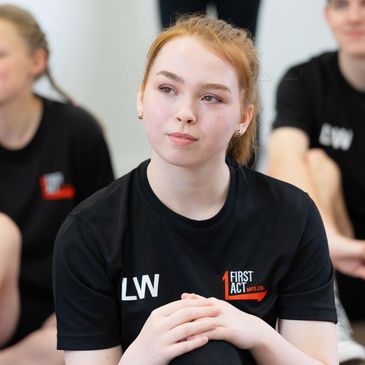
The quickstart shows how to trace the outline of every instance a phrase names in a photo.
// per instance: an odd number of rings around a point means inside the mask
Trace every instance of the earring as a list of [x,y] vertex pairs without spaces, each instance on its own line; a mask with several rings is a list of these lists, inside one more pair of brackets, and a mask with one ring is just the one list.
[[241,135],[241,129],[239,128],[237,128],[234,134],[236,137],[240,137]]
[[143,112],[139,112],[141,113],[138,113],[138,119],[142,120],[143,118]]

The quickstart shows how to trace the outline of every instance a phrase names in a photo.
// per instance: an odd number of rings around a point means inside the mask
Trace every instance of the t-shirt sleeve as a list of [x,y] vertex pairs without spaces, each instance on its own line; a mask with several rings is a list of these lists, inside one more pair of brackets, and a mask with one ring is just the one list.
[[81,108],[75,108],[74,112],[75,124],[72,137],[72,151],[73,157],[72,162],[74,179],[76,187],[76,202],[78,203],[82,201],[98,190],[112,182],[114,179],[114,175],[109,151],[101,125],[96,121],[94,117]]
[[280,127],[294,127],[300,129],[310,136],[313,128],[314,119],[313,112],[313,104],[306,80],[310,77],[308,67],[304,65],[290,68],[282,78],[278,86],[276,96],[276,115],[272,128],[276,129]]
[[56,238],[53,263],[53,273],[54,295],[58,334],[57,343],[58,349],[69,350],[91,350],[109,348],[120,344],[120,319],[116,295],[117,289],[107,270],[106,258],[103,250],[104,244],[96,232],[86,223],[74,216],[69,216],[62,226]]
[[325,232],[320,215],[312,200],[308,198],[309,206],[307,217],[300,243],[298,249],[290,267],[280,284],[280,288],[278,306],[278,316],[283,319],[328,321],[335,322],[337,321],[334,299],[333,274],[333,269],[329,254],[328,246]]

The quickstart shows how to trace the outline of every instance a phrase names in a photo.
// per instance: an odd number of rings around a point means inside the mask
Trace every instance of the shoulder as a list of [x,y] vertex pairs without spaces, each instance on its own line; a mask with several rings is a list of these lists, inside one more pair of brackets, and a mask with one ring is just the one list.
[[249,201],[251,206],[253,206],[267,216],[282,217],[286,216],[297,217],[304,217],[314,203],[306,192],[291,184],[274,178],[248,168],[243,167],[242,170],[245,179],[247,183],[247,198]]
[[128,219],[130,204],[136,194],[138,194],[139,186],[138,177],[142,170],[146,168],[147,160],[133,170],[114,181],[107,186],[99,190],[83,201],[74,208],[70,214],[69,217],[85,222],[91,223],[94,225],[102,225],[105,223],[109,226],[122,220],[127,221]]
[[322,74],[324,70],[333,69],[337,63],[337,59],[338,55],[337,51],[332,51],[319,54],[309,59],[304,62],[291,66],[285,73],[282,79],[282,81],[293,79],[296,80],[309,80],[313,81],[312,77],[317,74]]
[[107,217],[111,218],[112,215],[118,212],[121,207],[127,202],[128,193],[131,181],[133,177],[133,171],[117,179],[107,186],[99,190],[76,206],[70,213],[69,217],[86,222],[97,222]]
[[73,134],[86,133],[86,135],[93,134],[99,134],[102,132],[100,124],[92,114],[83,108],[69,103],[65,103],[49,99],[42,97],[44,105],[44,117],[55,126],[59,125],[64,130],[66,130]]
[[67,217],[61,226],[57,235],[55,246],[55,252],[66,252],[69,250],[81,250],[86,246],[93,251],[100,250],[105,253],[114,247],[118,247],[118,243],[128,225],[129,218],[127,204],[128,187],[130,180],[129,174],[116,180],[109,185],[99,190],[76,206]]
[[262,224],[261,228],[264,232],[267,228],[271,236],[281,241],[280,246],[283,247],[285,252],[295,254],[304,247],[311,246],[312,251],[322,250],[327,253],[327,241],[323,223],[316,205],[306,192],[290,184],[255,171],[244,169],[247,181],[247,192],[245,200],[245,206],[250,208],[251,212],[257,221],[259,218]]

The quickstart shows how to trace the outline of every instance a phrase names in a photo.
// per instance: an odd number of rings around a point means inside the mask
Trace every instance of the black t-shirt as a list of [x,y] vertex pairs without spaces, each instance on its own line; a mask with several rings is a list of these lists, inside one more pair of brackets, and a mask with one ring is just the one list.
[[345,201],[355,232],[355,236],[360,239],[365,239],[365,170],[363,166],[365,154],[365,93],[355,90],[345,79],[339,69],[337,52],[329,52],[313,58],[307,62],[290,68],[283,77],[279,85],[277,95],[277,113],[273,128],[286,127],[295,127],[301,129],[308,135],[311,148],[317,147],[323,149],[338,165],[341,171]]
[[[277,113],[273,128],[286,127],[293,127],[301,129],[308,135],[311,148],[322,148],[338,165],[341,172],[345,202],[355,234],[356,239],[365,239],[365,170],[362,166],[365,153],[365,122],[365,93],[355,90],[344,78],[339,68],[337,52],[328,52],[313,58],[307,62],[293,67],[286,72],[279,85],[277,95]],[[350,320],[364,320],[365,292],[365,282],[361,279],[357,279],[337,272],[337,279],[341,301],[345,308]]]
[[228,196],[222,209],[212,218],[200,221],[189,219],[169,210],[154,194],[147,181],[148,160],[130,173],[98,192],[74,209],[61,228],[56,240],[54,258],[54,284],[56,311],[58,319],[58,348],[70,350],[89,350],[107,348],[120,344],[125,350],[136,337],[153,309],[180,298],[181,293],[188,292],[225,299],[242,310],[258,316],[274,327],[277,317],[289,319],[336,321],[332,283],[332,269],[324,230],[317,209],[307,195],[295,187],[242,167],[230,166],[231,176]]
[[100,127],[93,117],[84,110],[74,106],[53,101],[43,98],[43,113],[39,128],[30,143],[20,150],[9,150],[0,146],[0,211],[10,216],[20,228],[22,235],[22,257],[20,277],[21,315],[17,333],[13,341],[20,339],[30,332],[40,327],[44,320],[54,311],[52,290],[51,269],[53,246],[57,231],[67,215],[78,203],[113,180],[113,175],[109,153]]

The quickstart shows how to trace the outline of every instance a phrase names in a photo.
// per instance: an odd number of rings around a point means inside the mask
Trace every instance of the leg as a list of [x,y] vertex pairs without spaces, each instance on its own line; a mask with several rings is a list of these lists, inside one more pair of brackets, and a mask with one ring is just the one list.
[[250,351],[241,351],[231,344],[224,341],[210,341],[204,346],[193,351],[180,356],[172,361],[169,365],[220,365],[224,364],[235,365],[255,365],[256,363],[249,352]]
[[14,345],[6,348],[0,352],[0,365],[7,365],[11,364],[18,365],[64,365],[64,356],[63,351],[57,351],[56,346],[56,321],[54,313],[44,324],[39,330],[33,332]]
[[[316,200],[320,205],[323,210],[342,235],[352,238],[353,234],[352,226],[346,208],[343,196],[340,171],[336,163],[329,158],[326,153],[319,149],[314,149],[307,152],[306,160],[314,188]],[[336,326],[339,358],[341,364],[350,361],[354,364],[356,364],[355,360],[365,360],[365,349],[353,339],[351,326],[344,309],[340,301],[336,282],[335,284],[335,300],[338,317],[338,322]],[[356,296],[356,291],[347,293],[351,296]],[[349,280],[361,280],[353,278]]]
[[306,159],[316,194],[322,209],[326,209],[326,213],[344,236],[351,238],[353,237],[353,231],[349,216],[346,207],[342,190],[341,173],[336,163],[328,157],[324,151],[320,149],[311,149],[307,154]]
[[247,1],[241,0],[216,0],[217,5],[218,17],[231,23],[241,28],[244,28],[249,30],[253,37],[255,37],[257,24],[258,12],[259,12],[260,0],[251,0]]
[[20,305],[18,286],[18,278],[20,261],[21,243],[21,234],[16,224],[6,215],[0,212],[0,324],[0,348],[9,339],[15,330],[19,315]]
[[207,5],[208,0],[159,0],[159,8],[162,27],[168,27],[170,24],[175,22],[176,18],[176,14],[192,13],[199,12],[205,12]]

